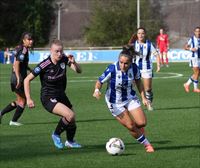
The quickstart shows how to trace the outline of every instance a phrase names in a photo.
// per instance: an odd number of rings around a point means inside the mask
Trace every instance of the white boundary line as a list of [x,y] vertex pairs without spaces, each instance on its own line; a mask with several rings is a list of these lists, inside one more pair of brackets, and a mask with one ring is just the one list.
[[[83,76],[79,77],[71,77],[70,80],[69,78],[67,82],[70,83],[74,83],[78,82],[76,83],[80,82],[78,83],[83,82],[93,82],[97,81],[98,77],[92,76],[87,76],[89,77]],[[165,76],[153,77],[153,79],[163,79],[176,78],[183,77],[183,74],[170,72],[159,72],[155,74],[160,74],[171,75],[169,76]],[[2,81],[0,80],[0,84],[6,84],[11,82],[9,81]],[[32,81],[32,83],[38,83],[38,81]],[[1,77],[0,79],[6,78],[7,77]],[[90,79],[93,78],[95,79]]]

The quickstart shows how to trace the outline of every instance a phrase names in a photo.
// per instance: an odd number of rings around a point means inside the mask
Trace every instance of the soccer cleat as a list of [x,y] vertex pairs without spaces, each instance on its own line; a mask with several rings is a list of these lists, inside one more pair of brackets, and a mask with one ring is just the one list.
[[188,93],[189,91],[189,84],[188,86],[185,82],[184,85],[183,84],[185,91],[186,92]]
[[194,89],[193,92],[198,93],[200,93],[200,89],[196,88],[198,89]]
[[71,148],[81,148],[82,146],[74,141],[72,142],[71,142],[67,140],[66,139],[65,145],[66,147]]
[[62,149],[64,146],[62,142],[61,143],[61,139],[60,136],[56,135],[55,135],[53,132],[52,137],[54,144],[58,149]]
[[147,105],[147,110],[149,111],[153,111],[152,103],[149,102]]
[[18,122],[10,121],[9,124],[11,126],[21,126],[24,125]]
[[145,146],[146,152],[149,153],[153,153],[154,151],[154,149],[152,145],[150,144],[149,144]]

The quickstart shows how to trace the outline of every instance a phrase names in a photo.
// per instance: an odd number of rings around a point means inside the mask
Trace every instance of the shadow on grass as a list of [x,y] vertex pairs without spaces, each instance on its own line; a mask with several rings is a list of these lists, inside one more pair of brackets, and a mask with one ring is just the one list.
[[[49,121],[47,122],[26,122],[28,123],[25,122],[22,124],[27,125],[44,125],[47,124],[45,125],[49,124],[47,125],[52,124],[56,124],[59,122],[57,121]],[[91,122],[108,121],[117,120],[113,118],[114,119],[91,119],[83,120],[79,120],[75,121],[78,123]]]
[[157,147],[154,149],[158,151],[159,150],[181,150],[189,148],[200,149],[200,145],[181,145],[179,146],[169,146]]
[[195,106],[191,107],[170,107],[160,108],[156,108],[154,109],[159,111],[160,110],[175,110],[188,109],[200,109],[200,106]]

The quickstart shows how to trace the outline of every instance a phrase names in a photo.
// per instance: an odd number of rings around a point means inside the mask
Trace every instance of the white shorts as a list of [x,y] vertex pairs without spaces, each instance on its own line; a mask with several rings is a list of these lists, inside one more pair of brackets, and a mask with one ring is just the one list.
[[106,102],[109,109],[112,115],[115,117],[119,115],[125,111],[127,108],[129,112],[130,111],[135,109],[141,106],[141,105],[140,101],[136,95],[133,99],[129,100],[126,101],[118,104],[112,103],[109,102],[106,96],[105,98]]
[[144,78],[148,79],[153,77],[153,73],[151,69],[147,70],[140,70],[141,76],[143,78]]
[[191,57],[189,66],[192,67],[199,67],[200,69],[200,58],[192,57]]

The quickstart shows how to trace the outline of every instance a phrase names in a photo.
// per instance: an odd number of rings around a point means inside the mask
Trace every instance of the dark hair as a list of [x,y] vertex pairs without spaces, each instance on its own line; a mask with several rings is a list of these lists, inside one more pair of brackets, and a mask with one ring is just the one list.
[[196,26],[194,30],[199,29],[200,29],[200,27],[198,25],[197,28]]
[[129,45],[124,45],[121,52],[120,51],[119,57],[123,56],[122,55],[129,58],[129,60],[130,60],[134,59],[138,54],[139,56],[139,53],[135,51],[134,45],[127,44]]
[[141,27],[137,28],[137,31],[141,29],[142,31],[143,29],[146,34],[146,29],[144,27]]
[[[137,38],[137,33],[135,33],[133,34],[132,35],[130,39],[129,38],[128,44],[130,45],[136,41],[137,41],[138,37]],[[136,29],[136,32],[138,32],[138,30],[141,30],[139,29],[144,30],[145,34],[146,33],[146,29],[144,27],[140,27]]]
[[21,40],[20,39],[20,44],[23,44],[23,40],[26,39],[32,39],[33,38],[31,33],[27,32],[23,32],[25,33],[22,33]]

